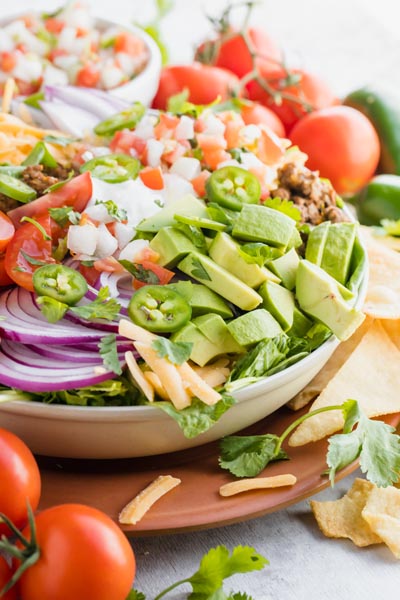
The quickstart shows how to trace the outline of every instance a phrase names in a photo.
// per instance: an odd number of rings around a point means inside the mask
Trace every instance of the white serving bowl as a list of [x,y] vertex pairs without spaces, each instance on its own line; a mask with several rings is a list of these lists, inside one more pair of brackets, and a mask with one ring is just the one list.
[[[237,403],[230,408],[210,430],[192,439],[186,439],[176,422],[163,411],[152,406],[126,407],[86,407],[55,405],[33,402],[15,401],[2,404],[0,408],[0,426],[14,432],[25,441],[35,453],[49,456],[104,459],[146,456],[173,452],[199,446],[236,432],[257,422],[280,408],[306,386],[324,366],[340,342],[333,336],[308,356],[281,372],[234,393]],[[363,305],[368,281],[368,271],[367,266],[355,305],[358,309]]]

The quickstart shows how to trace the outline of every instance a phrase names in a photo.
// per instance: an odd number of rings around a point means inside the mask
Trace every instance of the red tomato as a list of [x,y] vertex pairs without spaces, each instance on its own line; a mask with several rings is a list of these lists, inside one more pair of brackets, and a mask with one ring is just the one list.
[[12,238],[15,232],[15,229],[13,224],[9,217],[4,213],[0,210],[0,253],[5,249],[9,242]]
[[5,255],[3,254],[1,255],[0,256],[0,286],[6,286],[14,284],[14,282],[8,275],[5,266]]
[[153,168],[147,167],[140,172],[140,178],[146,187],[155,190],[160,190],[164,188],[164,182],[162,172],[160,167]]
[[76,77],[76,85],[84,87],[95,87],[100,79],[100,72],[98,68],[94,65],[90,63],[88,63],[78,71]]
[[[37,562],[25,571],[18,582],[22,600],[125,600],[131,588],[135,574],[135,559],[131,546],[122,531],[108,516],[96,509],[78,504],[66,504],[53,507],[40,512],[36,519],[37,542],[40,549],[40,556]],[[29,526],[22,532],[26,536],[30,537]]]
[[121,130],[116,132],[113,138],[110,143],[110,150],[114,153],[122,153],[132,155],[131,150],[134,150],[135,155],[141,160],[144,155],[146,151],[147,142],[141,138],[135,135],[134,131],[125,130]]
[[273,89],[279,90],[294,97],[295,100],[283,99],[281,104],[276,104],[274,100],[260,85],[257,81],[250,82],[247,87],[249,98],[270,108],[281,120],[285,127],[286,133],[289,133],[296,122],[310,111],[295,99],[300,100],[310,106],[312,110],[323,108],[337,104],[337,99],[326,83],[316,76],[303,70],[295,69],[291,72],[295,75],[300,76],[300,80],[297,84],[282,87],[286,76],[284,71],[279,69],[271,70],[267,70],[261,67],[261,74]]
[[1,70],[5,72],[9,72],[13,70],[16,65],[16,55],[10,52],[3,52],[0,54],[0,58]]
[[270,109],[258,103],[245,103],[241,109],[241,115],[246,125],[251,124],[262,124],[266,125],[281,138],[285,136],[285,129],[282,122],[276,114]]
[[28,96],[34,93],[35,93],[39,90],[41,86],[42,80],[40,79],[34,82],[25,81],[17,78],[15,81],[17,86],[18,94],[24,96]]
[[115,52],[117,53],[121,52],[132,56],[136,56],[143,52],[145,48],[143,41],[139,37],[132,34],[128,32],[120,32],[116,37],[114,47]]
[[53,34],[58,34],[62,31],[65,26],[65,22],[55,17],[50,17],[46,19],[45,23],[45,27],[47,31]]
[[[206,64],[210,64],[227,69],[234,73],[241,78],[252,70],[253,66],[253,61],[249,50],[241,34],[229,31],[221,38],[205,42],[197,49],[195,58],[201,62]],[[251,44],[251,50],[257,53],[257,65],[271,68],[276,66],[282,59],[282,54],[279,48],[276,44],[263,29],[252,27],[247,30],[247,35]]]
[[34,291],[32,280],[32,274],[40,265],[31,264],[24,255],[25,254],[35,260],[43,262],[55,262],[52,256],[52,235],[51,220],[49,215],[44,215],[36,219],[39,224],[43,227],[49,239],[44,239],[43,233],[33,224],[29,223],[24,223],[17,231],[7,247],[5,257],[5,268],[8,275],[14,282],[28,290]]
[[379,160],[380,148],[378,137],[376,132],[369,120],[361,112],[346,106],[334,106],[310,114],[303,118],[293,129],[290,136],[292,142],[300,147],[308,156],[307,166],[311,169],[320,171],[320,175],[329,179],[338,193],[355,193],[365,185],[374,174]]
[[[4,558],[0,555],[0,592],[5,586],[9,581],[13,573],[13,571]],[[14,585],[7,593],[1,596],[2,600],[17,600],[17,589]]]
[[65,206],[73,206],[76,211],[82,212],[86,206],[92,195],[92,182],[90,172],[85,172],[70,181],[58,189],[43,196],[27,204],[18,207],[8,212],[8,215],[11,219],[16,227],[20,226],[20,221],[23,216],[35,217],[47,213],[49,208],[57,208]]
[[[0,428],[0,512],[5,514],[18,528],[24,527],[27,521],[27,500],[34,511],[38,507],[41,490],[41,483],[39,470],[33,455],[25,443],[12,433]],[[9,534],[10,532],[6,525],[0,523],[0,534]]]
[[[167,269],[150,260],[141,259],[139,260],[134,260],[135,264],[142,265],[144,269],[153,272],[158,278],[157,285],[164,285],[168,284],[175,274],[174,272]],[[138,289],[148,284],[137,279],[133,279],[133,285],[134,289]]]
[[223,100],[229,99],[231,92],[239,85],[239,79],[232,73],[222,68],[196,63],[189,65],[182,65],[168,66],[162,69],[158,91],[153,101],[153,108],[166,110],[168,99],[172,96],[187,89],[189,93],[189,101],[198,104],[208,104],[213,102],[219,97]]

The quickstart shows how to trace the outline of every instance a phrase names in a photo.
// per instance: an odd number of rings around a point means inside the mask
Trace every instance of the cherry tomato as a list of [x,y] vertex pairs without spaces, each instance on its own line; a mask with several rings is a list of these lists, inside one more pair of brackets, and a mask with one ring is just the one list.
[[76,79],[76,85],[84,87],[95,87],[100,79],[100,71],[95,65],[88,63],[77,72]]
[[[32,279],[33,273],[41,264],[55,262],[52,256],[52,233],[51,220],[49,215],[45,215],[36,219],[37,222],[44,231],[47,237],[44,236],[42,231],[35,225],[31,223],[24,223],[17,231],[7,247],[5,257],[5,268],[8,275],[14,282],[30,291],[34,291]],[[33,264],[37,261],[40,264]]]
[[[12,433],[0,428],[0,512],[4,513],[18,528],[25,526],[27,519],[27,500],[34,511],[37,508],[41,491],[41,483],[39,470],[33,455],[25,443]],[[9,534],[10,532],[6,525],[0,523],[0,534]]]
[[213,102],[219,97],[223,100],[228,99],[232,90],[238,86],[240,80],[232,73],[222,68],[196,63],[189,65],[178,65],[165,67],[162,71],[158,90],[153,102],[153,108],[166,110],[168,98],[186,89],[190,92],[188,100],[196,104],[208,104]]
[[241,109],[241,115],[246,125],[251,124],[263,124],[268,126],[275,133],[280,137],[285,137],[285,129],[283,124],[279,117],[270,109],[258,103],[249,103],[245,103]]
[[8,215],[11,219],[16,227],[20,226],[20,221],[23,216],[35,217],[46,214],[49,208],[56,208],[66,206],[73,206],[76,211],[81,212],[83,211],[92,195],[92,182],[90,172],[85,172],[65,184],[59,188],[27,204],[18,207],[8,212]]
[[[241,78],[252,70],[253,66],[253,61],[250,52],[242,35],[232,30],[224,34],[224,36],[214,40],[207,41],[200,45],[196,52],[195,59],[206,64],[210,64],[227,69],[234,73]],[[257,57],[256,61],[258,66],[275,67],[282,59],[282,53],[277,45],[263,29],[252,27],[247,30],[247,35],[251,46],[251,50],[257,53]]]
[[[40,556],[37,562],[25,571],[18,582],[22,600],[126,600],[135,576],[135,559],[131,546],[122,531],[108,516],[96,509],[78,504],[66,504],[53,507],[40,512],[36,519],[37,542],[40,549]],[[29,526],[24,529],[23,534],[30,538]]]
[[308,156],[307,166],[311,169],[320,171],[320,175],[329,179],[338,193],[354,193],[364,186],[374,174],[379,160],[380,148],[378,137],[376,132],[369,120],[361,112],[346,106],[336,106],[317,111],[306,116],[294,127],[290,135],[292,142],[300,147]]
[[13,224],[9,217],[4,213],[0,210],[0,253],[5,249],[9,242],[12,238],[15,232],[15,229]]
[[[13,571],[4,558],[0,555],[0,592],[9,581],[13,573]],[[1,596],[2,600],[17,600],[17,587],[13,586],[7,593]]]
[[[292,74],[300,78],[296,84],[289,85],[285,85],[286,73],[281,69],[269,70],[262,67],[260,70],[261,75],[269,84],[273,88],[293,96],[293,100],[287,99],[283,99],[281,104],[277,104],[274,100],[260,85],[257,81],[250,82],[247,87],[249,98],[254,101],[259,102],[272,110],[281,120],[285,127],[286,133],[289,133],[293,126],[312,109],[315,110],[337,104],[337,99],[326,83],[316,76],[303,70],[297,69],[292,70]],[[310,105],[308,109],[306,105]]]

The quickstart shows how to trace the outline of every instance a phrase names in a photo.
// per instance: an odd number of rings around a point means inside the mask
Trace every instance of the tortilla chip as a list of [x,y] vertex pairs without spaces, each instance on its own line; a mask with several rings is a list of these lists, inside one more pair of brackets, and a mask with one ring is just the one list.
[[[380,322],[375,321],[351,355],[328,384],[311,406],[310,411],[323,407],[340,404],[349,399],[355,399],[368,417],[372,417],[400,412],[399,376],[400,372],[400,352],[390,339]],[[289,446],[298,446],[321,439],[342,429],[344,422],[342,412],[339,410],[322,413],[314,416],[302,423],[295,431],[289,441]]]
[[363,228],[363,238],[367,248],[369,263],[369,281],[367,293],[363,310],[366,314],[378,319],[400,319],[400,254],[382,244]]
[[311,382],[292,399],[286,404],[289,408],[295,411],[301,409],[318,396],[347,360],[371,326],[374,320],[369,317],[363,323],[349,339],[341,344],[337,349],[321,371],[313,378]]
[[400,320],[382,320],[381,323],[383,327],[393,343],[394,343],[400,351]]
[[400,490],[391,486],[386,488],[374,488],[369,495],[362,511],[362,517],[376,535],[380,537],[393,553],[395,557],[400,559]]
[[362,518],[362,512],[365,506],[368,501],[369,495],[375,489],[375,485],[364,479],[356,479],[352,487],[342,498],[335,501],[329,501],[325,502],[313,501],[310,502],[311,508],[317,521],[319,528],[326,537],[335,538],[349,538],[356,545],[360,547],[368,546],[374,544],[381,543],[381,539],[370,527],[366,521]]

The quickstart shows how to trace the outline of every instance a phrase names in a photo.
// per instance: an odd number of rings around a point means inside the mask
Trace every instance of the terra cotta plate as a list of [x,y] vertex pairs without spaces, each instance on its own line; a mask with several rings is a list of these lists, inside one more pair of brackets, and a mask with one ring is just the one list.
[[[104,460],[87,460],[38,458],[42,475],[43,489],[40,509],[63,503],[83,503],[100,509],[116,521],[123,506],[159,475],[168,474],[180,478],[182,483],[156,503],[136,526],[122,526],[123,531],[129,536],[158,535],[218,527],[260,516],[286,507],[320,491],[329,485],[328,478],[322,474],[326,468],[327,441],[323,440],[300,447],[287,449],[292,460],[275,463],[266,468],[265,475],[292,473],[297,477],[297,483],[291,487],[246,492],[235,496],[222,498],[218,491],[221,485],[233,480],[232,476],[218,467],[218,442],[180,452],[159,456],[136,459]],[[247,434],[268,433],[281,434],[290,423],[306,410],[296,413],[284,408],[242,432]],[[336,479],[342,478],[358,468],[356,462],[339,472]],[[388,416],[385,421],[395,427],[400,421],[400,414]]]

